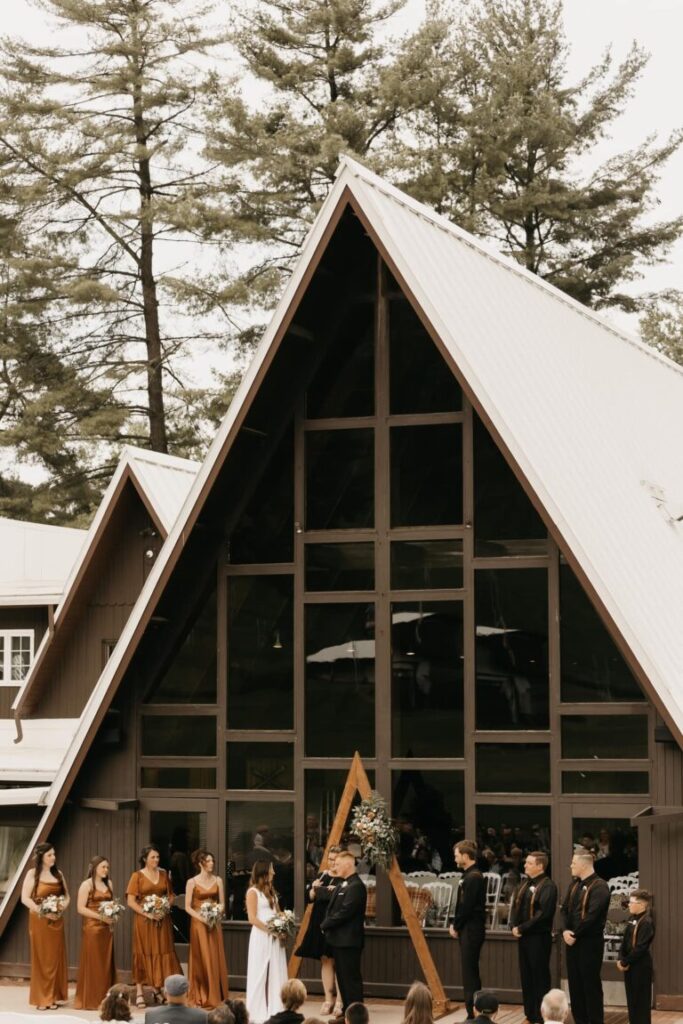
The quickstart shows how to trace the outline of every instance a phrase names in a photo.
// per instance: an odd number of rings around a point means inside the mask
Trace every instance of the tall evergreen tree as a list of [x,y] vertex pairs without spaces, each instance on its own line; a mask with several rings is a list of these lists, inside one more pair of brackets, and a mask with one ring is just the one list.
[[655,296],[649,296],[640,325],[643,339],[657,350],[679,364],[683,365],[683,292],[675,289],[669,289]]
[[617,305],[632,311],[638,303],[623,287],[638,277],[642,266],[660,261],[683,230],[683,217],[658,221],[652,216],[656,203],[655,187],[665,163],[683,142],[683,133],[676,131],[663,144],[649,138],[634,150],[616,155],[600,165],[589,166],[593,148],[608,136],[614,121],[624,110],[648,58],[637,45],[615,69],[609,53],[576,84],[567,83],[566,67],[569,48],[562,24],[562,0],[476,0],[454,12],[441,5],[433,6],[422,36],[429,37],[431,85],[394,152],[407,190],[475,233],[489,238],[523,265],[589,306]]

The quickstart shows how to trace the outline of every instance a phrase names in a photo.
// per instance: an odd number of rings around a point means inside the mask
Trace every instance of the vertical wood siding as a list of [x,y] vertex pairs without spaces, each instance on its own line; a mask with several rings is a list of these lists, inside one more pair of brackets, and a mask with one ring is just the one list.
[[[34,629],[34,651],[36,651],[47,628],[48,619],[47,606],[27,606],[23,607],[0,607],[0,629]],[[18,692],[19,687],[0,686],[0,719],[12,718],[11,706]]]

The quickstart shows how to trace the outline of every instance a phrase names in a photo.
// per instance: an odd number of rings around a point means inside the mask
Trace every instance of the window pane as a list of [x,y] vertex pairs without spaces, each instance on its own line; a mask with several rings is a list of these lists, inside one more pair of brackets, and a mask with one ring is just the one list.
[[415,603],[392,604],[392,754],[398,757],[462,757],[464,750],[463,697],[463,606],[461,602]]
[[305,624],[306,682],[305,707],[306,711],[305,744],[306,756],[352,756],[357,749],[365,756],[374,756],[375,672],[374,605],[341,604],[307,605]]
[[631,759],[648,758],[648,718],[644,715],[610,715],[590,716],[562,716],[562,757],[588,759],[598,758]]
[[308,418],[361,416],[374,414],[374,322],[375,306],[373,302],[368,301],[354,304],[333,328],[329,327],[328,349],[307,390],[306,403],[306,413]]
[[437,872],[455,870],[452,848],[455,843],[464,837],[464,773],[459,770],[432,770],[406,769],[392,772],[392,810],[399,829],[400,840],[397,858],[402,871],[429,870]]
[[436,589],[459,588],[463,586],[462,551],[462,541],[458,539],[437,541],[401,541],[391,543],[391,589]]
[[148,703],[216,703],[216,590],[214,585],[209,595],[204,597],[195,610],[177,644],[173,649],[169,662],[161,676],[153,685],[150,693],[146,699]]
[[551,844],[550,807],[514,804],[478,805],[476,809],[477,842],[481,850],[480,865],[483,869],[504,875],[498,914],[498,927],[506,930],[510,898],[522,875],[524,859],[530,851],[541,851],[550,855]]
[[572,838],[575,846],[582,846],[590,850],[596,855],[595,870],[598,875],[608,881],[613,877],[626,875],[638,870],[638,830],[630,824],[630,818],[606,818],[601,816],[576,818],[572,822]]
[[474,415],[474,498],[475,554],[483,556],[505,556],[545,554],[547,550],[547,535],[544,525],[507,462],[479,418]]
[[291,562],[293,557],[294,519],[293,496],[293,432],[291,428],[285,432],[272,457],[265,463],[259,480],[230,536],[229,555],[230,561],[235,564],[273,562]]
[[141,768],[141,786],[145,788],[164,788],[216,789],[216,769],[207,767],[181,767],[146,767]]
[[475,575],[476,653],[476,724],[478,729],[548,729],[548,642],[547,575],[544,569],[522,570],[478,570]]
[[649,792],[649,776],[648,772],[572,771],[562,771],[562,793],[577,794],[604,794],[645,793]]
[[212,715],[200,716],[174,715],[170,716],[162,715],[151,716],[143,715],[141,722],[141,756],[172,756],[180,758],[184,756],[216,756],[216,718]]
[[5,806],[0,808],[0,896],[4,896],[7,890],[9,882],[13,877],[33,837],[35,829],[42,816],[43,808],[31,806]]
[[[165,811],[151,810],[149,817],[150,826],[149,841],[158,846],[160,853],[160,865],[171,873],[174,890],[177,895],[184,894],[188,879],[196,873],[191,862],[191,852],[206,845],[207,815],[206,811],[185,811],[181,810]],[[178,942],[185,943],[189,942],[189,916],[178,906],[174,906],[171,913],[174,930]]]
[[279,896],[280,905],[284,909],[293,909],[294,896],[293,827],[293,804],[289,802],[228,801],[226,807],[227,816],[226,825],[227,865],[226,878],[226,917],[233,920],[246,920],[245,898],[252,866],[259,860],[273,862],[275,870],[274,884]]
[[293,745],[289,743],[244,743],[229,741],[226,746],[227,756],[227,770],[226,787],[230,789],[240,789],[293,790]]
[[550,792],[550,747],[546,744],[527,744],[481,743],[476,745],[476,790],[483,793],[492,792],[516,792],[543,793]]
[[374,590],[374,544],[370,543],[345,544],[306,544],[305,549],[305,562],[306,566],[305,587],[308,592],[322,591]]
[[565,702],[593,702],[640,701],[644,699],[640,688],[569,566],[562,564],[560,568],[561,685],[561,699]]
[[31,657],[31,636],[11,636],[11,679],[12,683],[21,683],[28,673],[30,667]]
[[[348,769],[306,769],[305,774],[305,804],[306,826],[305,849],[306,876],[310,880],[316,876],[328,838],[348,776]],[[366,770],[371,786],[374,786],[375,774],[373,770]],[[353,840],[345,831],[342,837],[342,845]],[[357,792],[352,805],[359,803],[361,798]]]
[[402,298],[391,300],[389,315],[390,345],[390,410],[392,414],[411,413],[446,412],[462,409],[462,394],[458,382],[407,300]]
[[374,523],[374,433],[371,429],[362,429],[306,432],[306,528],[310,530],[372,527]]
[[397,427],[391,429],[391,525],[395,527],[452,524],[462,523],[462,430],[459,423],[433,426]]
[[291,729],[293,724],[293,580],[289,575],[234,577],[228,580],[228,698],[227,717],[228,727],[235,729]]

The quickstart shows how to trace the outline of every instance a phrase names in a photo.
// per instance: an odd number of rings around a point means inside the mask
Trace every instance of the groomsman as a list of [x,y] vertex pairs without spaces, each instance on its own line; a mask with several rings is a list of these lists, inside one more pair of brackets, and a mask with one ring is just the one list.
[[526,880],[521,883],[514,896],[511,915],[512,934],[519,940],[518,949],[520,974],[526,1020],[532,1024],[542,1024],[541,1003],[544,996],[551,988],[550,960],[552,943],[552,927],[558,901],[558,888],[547,875],[548,858],[545,853],[536,851],[528,854],[524,866]]
[[468,840],[463,840],[455,845],[454,850],[456,864],[464,873],[457,893],[455,910],[449,930],[452,938],[459,939],[461,956],[463,989],[468,1019],[474,1019],[474,996],[482,988],[479,967],[480,954],[485,937],[486,891],[486,881],[476,865],[477,851],[476,844]]
[[574,880],[569,888],[562,905],[563,937],[566,948],[567,973],[572,1014],[575,1024],[604,1024],[604,1008],[601,975],[604,947],[604,929],[610,902],[610,893],[606,882],[595,874],[593,855],[585,850],[580,850],[574,854],[570,868]]
[[343,1006],[342,1014],[332,1020],[330,1024],[344,1024],[344,1013],[351,1004],[363,1002],[363,983],[361,973],[361,956],[364,943],[364,925],[367,897],[366,887],[356,872],[355,857],[346,850],[336,855],[335,866],[338,882],[329,900],[327,913],[320,926],[333,952],[337,982]]
[[654,937],[654,924],[650,914],[651,894],[642,888],[631,893],[628,902],[629,911],[632,916],[628,922],[624,934],[617,964],[618,969],[624,973],[629,1024],[651,1024],[651,1014],[653,967],[650,947]]

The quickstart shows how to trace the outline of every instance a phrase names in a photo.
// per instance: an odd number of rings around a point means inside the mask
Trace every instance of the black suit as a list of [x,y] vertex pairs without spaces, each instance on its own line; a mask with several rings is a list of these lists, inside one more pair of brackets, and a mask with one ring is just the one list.
[[533,879],[525,879],[518,888],[513,901],[510,924],[522,934],[518,941],[519,965],[525,1015],[530,1024],[542,1024],[541,1005],[543,997],[551,988],[550,958],[552,943],[552,927],[558,900],[557,887],[545,873]]
[[631,919],[628,923],[623,938],[619,956],[619,961],[627,967],[627,971],[623,974],[625,985],[629,1020],[629,1024],[650,1024],[651,1018],[653,967],[650,947],[654,937],[654,922],[647,912]]
[[582,880],[576,879],[571,885],[562,905],[563,929],[573,931],[576,940],[573,946],[565,946],[568,984],[572,1015],[576,1024],[604,1024],[604,1006],[601,973],[604,949],[604,929],[610,902],[610,892],[606,882],[594,873]]
[[356,873],[339,883],[329,899],[327,914],[321,924],[321,928],[334,956],[336,976],[344,1011],[354,1002],[363,1002],[363,985],[360,966],[361,954],[364,944],[364,923],[367,899],[367,889]]
[[485,937],[486,893],[486,881],[477,867],[473,865],[465,870],[461,883],[458,889],[455,910],[452,921],[453,927],[458,933],[461,956],[463,989],[468,1018],[474,1018],[474,994],[481,989],[481,979],[479,971],[479,962],[481,950]]

